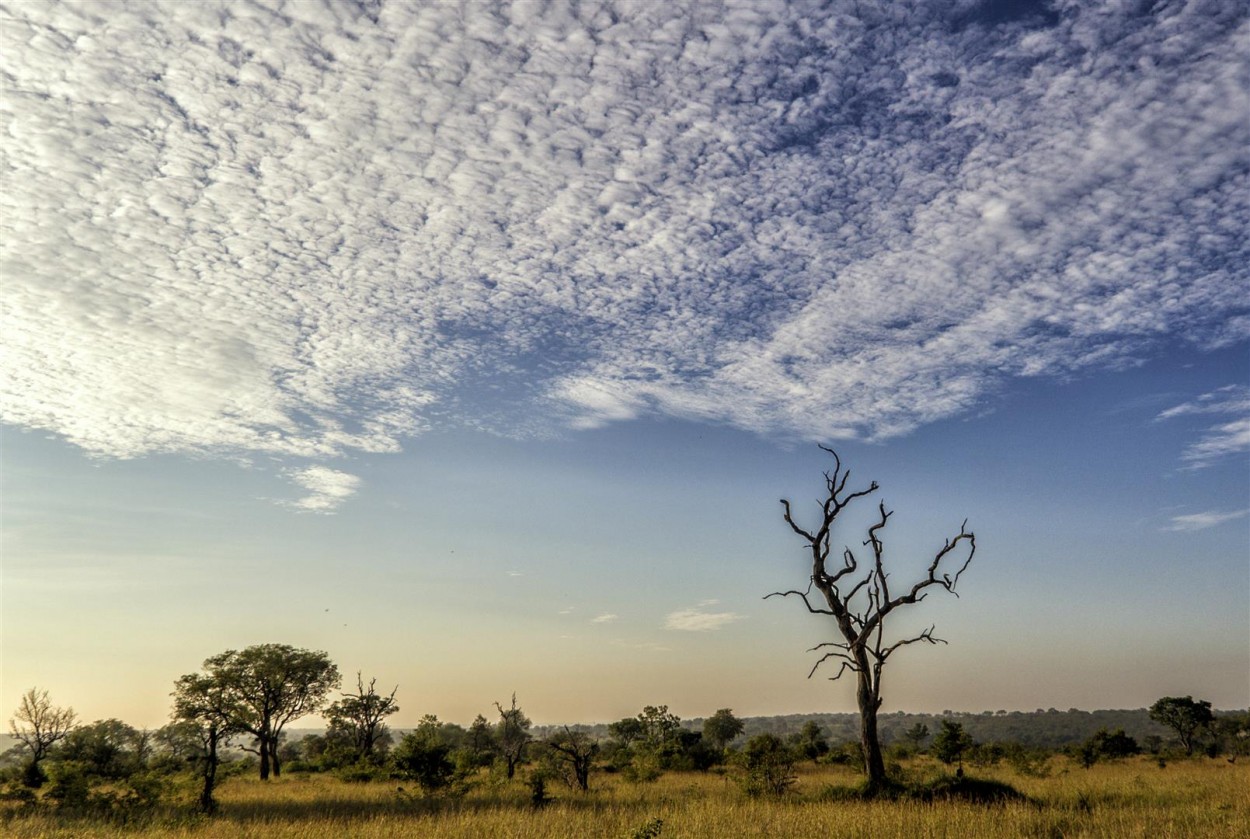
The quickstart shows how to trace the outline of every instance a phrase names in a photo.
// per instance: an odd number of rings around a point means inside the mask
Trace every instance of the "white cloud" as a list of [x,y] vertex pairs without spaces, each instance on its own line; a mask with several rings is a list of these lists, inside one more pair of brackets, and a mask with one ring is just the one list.
[[697,607],[672,612],[666,618],[665,627],[670,630],[693,631],[699,632],[719,630],[731,623],[743,619],[742,615],[730,612],[709,612]]
[[314,466],[298,470],[292,470],[289,475],[293,481],[310,493],[290,506],[303,511],[322,513],[331,513],[357,491],[361,483],[360,477],[322,466]]
[[603,613],[591,619],[591,622],[600,624],[614,622],[620,617],[618,615],[609,613]]
[[1173,516],[1167,530],[1183,532],[1202,530],[1244,517],[1250,514],[1250,510],[1226,511],[1210,511],[1193,514]]
[[1208,467],[1217,461],[1227,457],[1250,452],[1250,387],[1239,385],[1229,385],[1163,411],[1157,415],[1156,422],[1184,416],[1231,414],[1240,416],[1236,419],[1209,427],[1200,439],[1186,447],[1181,456],[1188,469],[1194,470]]
[[142,7],[17,3],[0,34],[9,138],[0,150],[0,420],[52,431],[101,457],[181,451],[327,459],[357,450],[388,452],[436,422],[534,434],[561,424],[584,429],[658,412],[813,438],[887,437],[978,407],[1004,377],[1054,375],[1123,363],[1174,337],[1207,348],[1250,338],[1244,307],[1250,220],[1247,13],[1165,5],[1143,15],[1073,4],[1049,28],[1031,20],[953,26],[942,3],[895,12],[892,4],[632,4],[623,15],[589,3],[530,16],[528,6],[381,5],[368,14],[347,6],[182,3],[152,15]]

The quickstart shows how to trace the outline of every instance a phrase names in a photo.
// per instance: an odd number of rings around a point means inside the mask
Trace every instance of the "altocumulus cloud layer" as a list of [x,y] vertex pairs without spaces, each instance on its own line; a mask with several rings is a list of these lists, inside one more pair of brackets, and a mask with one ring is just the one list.
[[[1166,335],[1211,348],[1246,338],[1250,144],[1247,10],[1242,2],[1030,4],[525,2],[516,5],[298,2],[129,4],[0,2],[3,78],[3,420],[55,432],[94,454],[125,457],[160,451],[256,453],[320,460],[355,451],[396,451],[404,437],[444,420],[523,432],[596,425],[653,411],[804,437],[891,436],[973,407],[1005,376],[1058,374],[1137,357]],[[318,510],[353,492],[351,475],[308,469],[291,473]]]

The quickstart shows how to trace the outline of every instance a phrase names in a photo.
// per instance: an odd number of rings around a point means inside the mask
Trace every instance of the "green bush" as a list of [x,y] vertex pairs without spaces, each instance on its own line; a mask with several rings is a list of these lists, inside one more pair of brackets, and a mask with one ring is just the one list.
[[793,769],[799,754],[774,734],[761,734],[751,738],[741,752],[737,753],[737,759],[745,772],[742,778],[742,785],[747,794],[752,796],[767,795],[780,796],[786,793],[797,779]]

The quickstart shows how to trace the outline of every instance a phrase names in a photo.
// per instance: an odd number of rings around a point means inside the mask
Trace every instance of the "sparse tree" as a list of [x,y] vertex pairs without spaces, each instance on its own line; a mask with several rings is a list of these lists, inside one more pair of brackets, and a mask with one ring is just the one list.
[[500,720],[496,726],[496,740],[505,763],[507,779],[513,779],[516,767],[524,760],[525,747],[532,737],[528,731],[532,723],[517,705],[515,692],[513,693],[510,708],[506,709],[497,701],[495,705],[500,715]]
[[654,751],[658,751],[676,739],[677,735],[681,728],[681,722],[680,717],[669,712],[667,704],[659,706],[645,706],[642,712],[637,716],[641,729],[641,743],[646,747]]
[[194,736],[196,745],[195,758],[200,770],[201,786],[198,808],[205,815],[216,813],[217,805],[214,795],[217,771],[220,763],[219,750],[231,734],[240,730],[236,721],[239,714],[235,698],[225,684],[209,675],[190,674],[182,676],[175,684],[173,710],[171,716],[180,726],[167,732],[170,737],[184,737],[190,734]]
[[482,715],[478,713],[467,731],[464,747],[468,754],[472,765],[477,766],[489,765],[498,751],[495,734],[488,720]]
[[930,733],[928,726],[924,723],[918,722],[906,730],[903,734],[904,739],[908,740],[915,752],[919,752],[923,748],[923,743],[928,737]]
[[72,708],[62,708],[53,706],[46,690],[32,688],[23,694],[18,708],[9,722],[10,733],[30,756],[24,775],[25,784],[34,787],[41,786],[44,778],[40,764],[55,744],[65,738],[74,727],[76,715]]
[[[911,636],[896,639],[886,635],[886,621],[897,609],[922,601],[933,587],[954,593],[958,580],[971,562],[975,549],[975,535],[963,526],[932,558],[924,578],[896,594],[885,568],[881,533],[893,513],[880,502],[877,521],[868,528],[868,537],[863,543],[872,553],[865,563],[848,547],[843,548],[839,559],[831,562],[832,530],[836,519],[852,502],[878,491],[875,480],[865,489],[847,492],[850,471],[843,469],[839,456],[831,448],[819,447],[834,458],[834,469],[824,473],[826,490],[817,526],[810,530],[798,524],[788,500],[782,500],[785,521],[802,540],[811,560],[811,572],[807,589],[775,592],[767,596],[795,596],[801,599],[810,613],[831,617],[842,640],[817,644],[811,651],[827,650],[809,672],[809,679],[823,663],[831,659],[841,665],[831,679],[836,680],[849,671],[857,679],[857,703],[861,719],[860,738],[869,790],[876,790],[888,784],[876,717],[882,704],[882,670],[890,656],[903,647],[918,642],[945,643],[933,635],[933,627]],[[957,563],[953,574],[945,569],[952,561]],[[813,586],[821,599],[813,604]]]
[[704,739],[718,751],[723,752],[730,742],[742,734],[744,727],[743,721],[733,715],[732,709],[719,709],[711,716],[704,720],[702,730]]
[[565,725],[563,730],[553,733],[546,739],[545,744],[554,753],[556,762],[562,764],[571,783],[584,792],[589,790],[589,777],[594,759],[600,750],[598,744],[585,732],[575,732]]
[[205,660],[204,666],[207,676],[225,691],[234,715],[232,721],[238,729],[256,737],[256,747],[251,749],[260,759],[259,773],[261,780],[280,775],[281,763],[277,752],[284,726],[291,721],[321,708],[328,692],[340,684],[339,671],[324,652],[299,649],[283,644],[265,644],[249,647],[241,651],[230,650]]
[[1150,719],[1171,728],[1176,732],[1187,755],[1192,755],[1196,735],[1213,723],[1215,719],[1210,702],[1202,700],[1196,701],[1190,696],[1183,697],[1164,697],[1155,702],[1149,710]]
[[345,693],[327,708],[325,715],[328,722],[328,736],[341,738],[352,745],[358,761],[379,762],[381,748],[391,739],[384,719],[400,710],[395,698],[397,686],[387,695],[380,694],[375,690],[376,678],[372,679],[366,688],[362,676],[358,671],[356,694]]

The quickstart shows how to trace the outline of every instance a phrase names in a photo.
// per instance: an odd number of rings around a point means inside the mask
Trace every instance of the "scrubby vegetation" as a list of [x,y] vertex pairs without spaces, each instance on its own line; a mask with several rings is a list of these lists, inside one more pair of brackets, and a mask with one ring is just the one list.
[[1149,755],[1101,762],[1086,770],[1070,756],[1050,755],[1043,776],[1020,773],[1007,763],[971,770],[961,779],[933,757],[919,756],[894,764],[895,777],[915,792],[866,800],[856,792],[863,776],[854,768],[800,760],[793,767],[794,782],[781,794],[750,795],[738,781],[747,768],[730,766],[708,771],[674,770],[643,784],[597,764],[590,790],[584,793],[553,778],[545,784],[546,806],[534,807],[532,779],[542,764],[529,763],[510,781],[487,766],[469,775],[461,791],[426,792],[416,785],[394,779],[350,783],[333,773],[288,772],[264,783],[251,772],[228,771],[219,788],[220,811],[214,818],[194,815],[195,782],[173,782],[157,802],[139,802],[123,781],[88,785],[88,805],[49,799],[51,788],[38,791],[35,805],[12,798],[0,803],[0,834],[18,839],[85,837],[141,837],[325,839],[350,835],[362,839],[403,836],[472,837],[666,837],[775,836],[796,837],[1062,837],[1066,836],[1241,837],[1250,818],[1250,767],[1221,758],[1176,758],[1162,768]]
[[[496,705],[497,721],[480,716],[467,728],[426,715],[413,731],[391,732],[375,712],[366,738],[339,712],[325,732],[277,742],[281,776],[260,780],[257,756],[245,734],[223,741],[217,759],[214,816],[203,814],[204,730],[181,720],[151,733],[114,719],[73,726],[44,751],[34,774],[27,746],[11,748],[0,771],[0,834],[17,837],[198,837],[463,836],[824,836],[835,830],[838,836],[1239,836],[1250,819],[1250,758],[1250,713],[1220,714],[1198,728],[1142,746],[1124,730],[1102,727],[1084,739],[1048,749],[1011,742],[978,742],[953,715],[933,726],[915,722],[887,744],[889,784],[865,785],[859,743],[838,739],[814,718],[785,733],[760,732],[761,720],[740,720],[725,708],[700,723],[682,720],[663,706],[648,706],[635,716],[598,727],[534,728],[515,701]],[[378,694],[359,680],[352,704],[390,710],[395,695]]]

